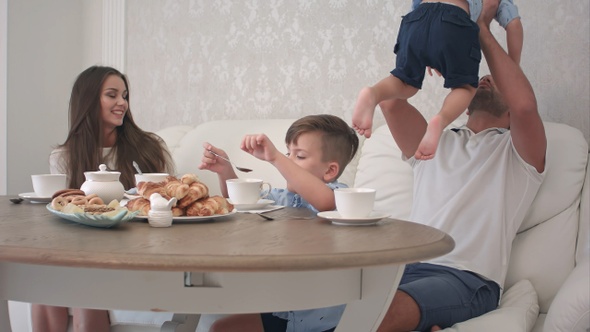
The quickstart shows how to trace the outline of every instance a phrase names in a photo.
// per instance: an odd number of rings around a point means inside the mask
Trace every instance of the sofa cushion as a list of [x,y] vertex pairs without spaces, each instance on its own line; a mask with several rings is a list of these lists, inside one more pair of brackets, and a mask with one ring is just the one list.
[[520,227],[520,231],[528,229],[560,213],[569,207],[579,199],[584,181],[588,155],[588,145],[582,133],[577,129],[564,124],[544,122],[547,139],[546,172],[545,178],[527,216]]
[[580,213],[580,223],[579,227],[576,251],[576,262],[586,262],[590,261],[590,162],[587,166],[586,176],[581,198]]
[[588,260],[579,264],[571,273],[559,291],[552,303],[546,318],[544,328],[545,331],[565,332],[587,332],[590,328],[590,265]]
[[[286,151],[284,140],[287,129],[293,123],[294,119],[273,119],[271,120],[233,120],[205,122],[190,130],[176,143],[174,143],[178,137],[170,135],[167,128],[157,132],[168,144],[176,164],[176,169],[178,174],[194,173],[198,175],[203,183],[207,184],[212,195],[219,194],[220,191],[216,174],[209,171],[202,171],[198,169],[203,153],[203,143],[208,142],[226,151],[230,158],[235,164],[253,169],[252,173],[247,173],[247,177],[260,178],[269,182],[274,186],[281,188],[285,187],[285,180],[275,168],[267,162],[259,160],[240,149],[240,143],[245,134],[265,133],[280,151]],[[237,176],[246,176],[244,172]],[[187,129],[181,125],[182,130]]]
[[389,213],[392,218],[405,219],[409,217],[412,203],[413,187],[413,172],[411,166],[401,159],[401,151],[393,139],[391,134],[387,126],[383,125],[376,129],[370,138],[365,140],[362,147],[361,154],[358,164],[356,176],[354,184],[355,187],[366,187],[376,189],[375,210]]
[[538,294],[541,313],[547,313],[554,296],[575,265],[575,249],[579,223],[580,196],[585,176],[588,153],[588,145],[580,131],[567,125],[545,122],[547,142],[546,177],[514,241],[505,286],[509,287],[520,280],[527,279],[532,282]]
[[483,315],[461,323],[456,324],[449,328],[441,330],[447,332],[470,332],[474,331],[483,332],[487,331],[492,332],[502,331],[509,332],[513,331],[518,332],[531,331],[534,325],[539,312],[536,292],[530,281],[525,279],[520,281],[514,285],[503,294],[500,305],[497,309]]

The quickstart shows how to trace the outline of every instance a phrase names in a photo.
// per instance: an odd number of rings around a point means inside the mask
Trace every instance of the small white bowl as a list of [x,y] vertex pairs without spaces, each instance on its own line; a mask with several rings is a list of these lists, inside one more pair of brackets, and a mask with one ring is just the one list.
[[166,178],[170,175],[167,173],[144,173],[142,174],[135,174],[136,185],[140,182],[161,182],[166,180]]

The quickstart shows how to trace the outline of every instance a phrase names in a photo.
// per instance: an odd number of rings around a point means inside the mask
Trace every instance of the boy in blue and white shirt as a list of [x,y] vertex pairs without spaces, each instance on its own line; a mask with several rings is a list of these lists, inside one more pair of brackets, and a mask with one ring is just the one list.
[[[336,181],[354,157],[359,147],[359,140],[355,132],[345,121],[334,115],[322,114],[306,116],[296,121],[288,128],[285,139],[288,153],[282,154],[265,134],[246,135],[241,142],[241,149],[262,160],[267,161],[276,167],[286,180],[287,189],[272,188],[269,197],[279,205],[307,208],[315,212],[335,210],[334,189],[347,186]],[[212,325],[210,331],[333,331],[338,323],[346,305],[340,305],[327,308],[257,314],[232,315],[219,320]],[[238,178],[231,165],[208,151],[212,151],[226,158],[227,153],[205,142],[202,162],[199,168],[209,170],[218,174],[222,194],[227,197],[226,179]]]

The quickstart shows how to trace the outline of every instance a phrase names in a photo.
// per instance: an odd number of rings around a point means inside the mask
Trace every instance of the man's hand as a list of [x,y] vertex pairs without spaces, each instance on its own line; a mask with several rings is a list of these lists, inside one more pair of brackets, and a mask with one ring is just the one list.
[[488,28],[490,27],[491,20],[492,21],[496,15],[498,8],[499,4],[499,0],[483,0],[483,6],[482,11],[479,17],[477,22],[480,27],[484,26]]

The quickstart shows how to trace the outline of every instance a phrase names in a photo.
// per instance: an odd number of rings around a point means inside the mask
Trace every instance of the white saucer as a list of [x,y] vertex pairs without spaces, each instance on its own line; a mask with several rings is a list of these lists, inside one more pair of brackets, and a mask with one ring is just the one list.
[[233,203],[229,198],[228,200],[229,203],[233,204],[236,210],[241,211],[256,210],[261,209],[269,205],[274,203],[274,200],[265,199],[261,199],[256,202],[257,203],[247,204],[237,204]]
[[52,201],[52,197],[50,196],[46,197],[42,197],[38,196],[33,192],[28,192],[30,193],[22,193],[18,195],[21,199],[22,198],[27,201],[33,203],[48,203]]
[[318,212],[317,216],[332,221],[333,224],[338,225],[352,225],[356,226],[367,225],[373,225],[377,223],[381,219],[389,217],[389,214],[377,212],[372,212],[368,217],[362,218],[343,218],[338,211],[326,211],[322,212]]

